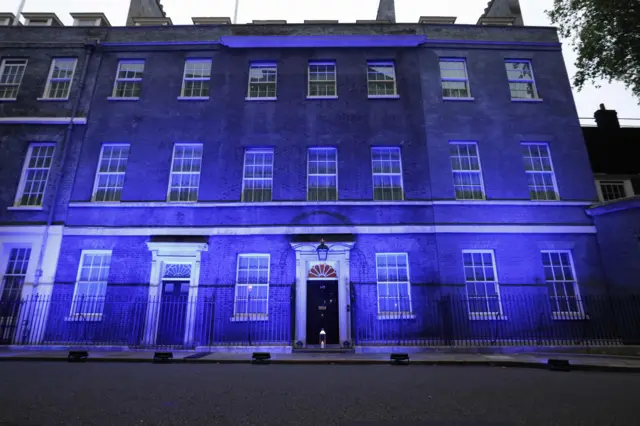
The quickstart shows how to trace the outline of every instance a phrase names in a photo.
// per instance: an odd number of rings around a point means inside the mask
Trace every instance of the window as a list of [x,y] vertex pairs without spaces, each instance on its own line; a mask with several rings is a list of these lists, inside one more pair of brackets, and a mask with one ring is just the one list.
[[210,89],[211,67],[211,60],[203,59],[188,59],[185,63],[182,88],[181,93],[181,97],[190,98],[203,98],[209,96]]
[[202,144],[175,144],[173,154],[168,193],[168,201],[187,202],[197,202],[202,158]]
[[599,197],[602,201],[610,201],[630,197],[634,195],[633,189],[630,180],[599,180],[597,181]]
[[119,61],[117,73],[113,88],[112,97],[117,98],[139,98],[141,89],[141,83],[143,75],[145,63],[141,60],[125,60],[127,61]]
[[581,316],[583,311],[572,258],[571,253],[567,251],[543,251],[541,252],[546,284],[547,282],[553,316],[559,319],[576,315]]
[[273,149],[247,149],[245,152],[244,161],[243,182],[242,201],[247,202],[256,202],[271,201],[272,197],[273,165],[273,158],[274,156]]
[[337,150],[334,148],[310,148],[308,151],[308,178],[307,201],[333,201],[337,200]]
[[507,60],[505,63],[508,80],[512,99],[539,99],[534,78],[531,62],[526,60]]
[[463,265],[467,292],[469,311],[471,317],[489,318],[502,316],[502,310],[493,251],[479,250],[481,251],[463,251]]
[[321,98],[326,97],[330,98],[337,97],[336,76],[336,65],[332,62],[311,62],[308,67],[308,97]]
[[4,59],[0,66],[0,99],[16,99],[18,94],[21,83],[27,64],[27,59]]
[[[12,248],[9,253],[9,257],[5,273],[2,279],[0,298],[0,302],[5,302],[20,301],[22,294],[22,288],[25,280],[31,252],[31,248]],[[14,312],[17,313],[17,305]]]
[[374,200],[387,201],[403,200],[403,193],[402,170],[400,154],[400,149],[396,147],[374,147],[372,150],[372,164],[373,176]]
[[450,154],[456,199],[461,200],[483,200],[485,196],[477,143],[473,142],[455,142],[450,144]]
[[268,301],[270,266],[270,256],[267,254],[242,254],[238,256],[237,267],[237,273],[234,306],[234,317],[247,317],[250,319],[257,317],[265,317],[268,313]]
[[94,185],[93,201],[104,202],[113,202],[120,201],[124,182],[125,173],[129,152],[129,145],[123,144],[104,144],[101,151]]
[[405,314],[410,315],[412,312],[410,282],[408,266],[408,257],[406,253],[377,253],[376,258],[377,286],[378,298],[378,313],[384,315],[401,315]]
[[521,146],[525,169],[527,174],[530,197],[533,200],[558,200],[559,196],[548,144],[541,143],[525,143]]
[[111,258],[111,251],[83,251],[81,255],[80,263],[75,286],[70,315],[79,319],[99,319],[103,312]]
[[466,67],[466,63],[464,59],[440,59],[440,67],[442,87],[442,94],[443,98],[469,98],[471,97],[467,71]]
[[29,147],[25,161],[15,203],[16,206],[42,206],[44,194],[53,158],[55,148],[54,144],[33,143]]
[[396,80],[395,71],[395,67],[393,62],[368,62],[367,74],[368,92],[368,97],[393,97],[397,96]]
[[277,67],[275,63],[265,64],[253,63],[250,67],[249,76],[248,99],[275,99],[277,95]]
[[43,98],[48,99],[68,99],[77,61],[75,58],[55,58],[52,62],[47,81]]

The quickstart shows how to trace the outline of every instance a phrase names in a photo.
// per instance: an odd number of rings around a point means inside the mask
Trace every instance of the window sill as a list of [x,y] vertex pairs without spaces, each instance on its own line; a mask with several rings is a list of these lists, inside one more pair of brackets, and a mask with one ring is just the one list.
[[306,99],[309,100],[333,100],[338,99],[338,96],[307,96]]
[[258,97],[260,98],[252,97],[247,97],[246,96],[245,101],[277,101],[278,98],[276,97]]
[[368,95],[368,99],[399,99],[400,97],[400,95]]
[[478,313],[474,314],[473,313],[469,314],[469,320],[474,321],[480,321],[484,320],[486,321],[503,320],[507,320],[507,317],[503,315],[489,314]]
[[177,100],[182,101],[201,101],[208,100],[211,98],[208,96],[193,97],[179,96],[177,99]]
[[409,313],[402,313],[398,314],[378,314],[377,317],[378,320],[395,320],[410,319],[414,319],[416,318],[415,314]]
[[64,102],[69,101],[69,98],[48,98],[42,97],[35,100],[39,101],[58,102]]
[[112,101],[137,101],[141,98],[137,97],[108,97],[107,100]]
[[17,98],[0,98],[0,102],[13,102],[17,101]]
[[229,320],[232,322],[245,322],[264,321],[268,321],[269,319],[267,314],[257,314],[255,315],[235,315]]
[[557,320],[586,320],[587,316],[583,313],[579,313],[569,312],[565,313],[559,312],[553,312],[552,315],[552,319]]
[[470,102],[475,101],[475,98],[473,97],[442,97],[443,101],[465,101]]
[[102,314],[84,314],[86,315],[78,314],[73,314],[75,315],[70,315],[66,317],[65,316],[65,321],[72,322],[76,322],[80,321],[85,322],[98,321],[102,321]]
[[17,210],[34,211],[41,211],[43,210],[43,206],[11,206],[6,209],[8,210],[12,210],[19,211]]
[[542,103],[543,101],[543,99],[539,98],[532,99],[526,98],[512,98],[511,101],[514,102],[534,103]]

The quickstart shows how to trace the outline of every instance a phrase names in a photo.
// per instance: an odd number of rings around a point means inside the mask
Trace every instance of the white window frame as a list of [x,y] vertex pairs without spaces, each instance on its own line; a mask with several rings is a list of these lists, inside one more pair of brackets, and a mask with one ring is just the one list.
[[[276,62],[254,62],[250,64],[249,69],[247,92],[246,100],[277,100],[278,72],[278,67]],[[255,69],[275,69],[275,82],[262,82],[252,83],[252,70]],[[256,84],[268,86],[273,84],[274,90],[274,96],[263,96],[265,97],[251,95],[251,84]]]
[[[414,317],[412,306],[411,287],[410,267],[408,257],[408,253],[396,252],[398,253],[376,253],[376,286],[378,319],[408,319]],[[380,298],[380,284],[395,285],[398,287],[398,296],[397,300],[399,303],[400,297],[400,290],[399,292],[400,285],[406,285],[409,305],[409,312],[401,311],[394,312],[388,311],[381,311]],[[379,281],[379,268],[378,259],[382,256],[404,256],[406,263],[407,281]]]
[[[576,275],[572,252],[569,250],[541,250],[541,256],[544,254],[567,254],[571,269],[573,280],[554,280],[552,281],[546,280],[546,273],[544,273],[544,263],[543,266],[543,273],[549,296],[552,314],[552,318],[558,320],[565,320],[582,319],[585,317],[584,310],[577,277]],[[559,283],[564,284],[568,282],[573,284],[574,291],[578,312],[564,312],[556,311],[554,305],[553,298],[558,298],[555,285]],[[549,292],[552,286],[555,294],[554,296]],[[552,268],[556,266],[553,264]]]
[[[318,202],[327,202],[336,201],[339,199],[338,190],[338,155],[337,148],[333,147],[309,147],[307,150],[307,201]],[[335,177],[335,195],[336,193],[335,199],[331,200],[327,200],[323,201],[310,199],[311,181],[311,177]],[[331,151],[334,153],[336,166],[335,169],[335,174],[323,173],[311,173],[310,169],[311,159],[311,151],[319,151],[321,150],[327,151]]]
[[[371,149],[371,156],[372,178],[373,200],[382,202],[397,201],[402,201],[405,199],[404,182],[403,175],[402,152],[400,147],[388,146],[372,146]],[[376,173],[373,163],[374,159],[373,154],[376,149],[392,149],[397,150],[399,155],[399,159],[400,171],[397,173]],[[393,199],[393,200],[376,199],[375,196],[376,192],[375,177],[378,176],[396,176],[399,175],[400,179],[401,198],[397,200]]]
[[[22,300],[22,290],[24,290],[24,285],[29,272],[29,265],[31,261],[31,256],[33,252],[31,245],[15,245],[5,246],[6,256],[1,251],[3,248],[1,243],[0,245],[0,254],[2,254],[2,261],[0,265],[2,269],[0,272],[0,302],[3,301],[5,281],[8,277],[23,277],[23,279],[21,291],[14,300],[18,301]],[[25,250],[29,253],[26,257],[26,263],[23,274],[10,273],[9,266],[11,263],[11,255],[14,250]],[[15,312],[16,313],[18,312],[17,308]]]
[[77,275],[75,280],[73,296],[71,305],[69,315],[66,319],[69,321],[98,321],[102,320],[105,302],[107,300],[103,300],[100,308],[100,312],[85,313],[81,312],[76,312],[76,307],[78,295],[78,292],[82,270],[84,264],[85,256],[92,255],[110,256],[107,274],[107,281],[99,281],[99,283],[104,284],[104,290],[101,295],[95,296],[106,299],[106,294],[112,258],[112,250],[82,250],[78,267]]
[[[240,321],[261,321],[268,320],[269,308],[270,273],[271,263],[270,254],[264,253],[241,253],[237,255],[236,264],[236,279],[234,289],[233,312],[233,320]],[[239,287],[252,287],[254,286],[267,287],[265,303],[266,307],[266,313],[254,313],[244,312],[246,313],[237,312],[238,290]],[[242,257],[247,258],[267,258],[267,283],[263,284],[247,283],[249,284],[239,283],[240,261]],[[247,311],[250,305],[247,302]]]
[[[547,171],[530,171],[525,168],[525,172],[527,176],[527,181],[530,174],[551,174],[552,181],[555,194],[555,198],[551,199],[543,199],[535,198],[535,199],[531,197],[531,192],[529,183],[527,182],[529,192],[529,196],[532,201],[547,201],[552,202],[560,200],[560,196],[554,168],[552,155],[549,143],[543,142],[522,142],[520,145],[522,150],[523,146],[545,146],[549,157],[549,163],[551,170]],[[524,162],[524,156],[523,159]]]
[[[140,94],[142,87],[141,87],[145,69],[146,67],[146,63],[144,59],[120,59],[117,68],[111,95],[110,99],[121,99],[138,100],[140,96],[133,96],[129,97],[123,96],[117,96],[118,83],[133,83],[139,87]],[[124,78],[119,77],[122,65],[126,65],[127,64],[142,64],[142,77]]]
[[[439,60],[439,65],[441,82],[442,88],[442,98],[446,100],[451,99],[471,99],[472,97],[470,87],[469,76],[466,59],[464,58],[450,58],[441,57]],[[445,62],[451,62],[462,63],[465,75],[465,78],[445,77],[442,73],[442,69],[441,64]],[[466,96],[459,97],[457,96],[444,96],[444,92],[445,88],[442,84],[445,82],[464,82],[466,86]]]
[[0,100],[5,101],[16,100],[19,93],[20,87],[28,64],[28,60],[23,58],[4,58],[0,65],[0,78],[2,78],[7,68],[7,62],[23,62],[21,63],[12,63],[8,66],[17,66],[21,67],[21,73],[18,79],[17,83],[0,83],[1,86],[6,87],[15,87],[15,97],[0,97]]
[[[74,76],[75,78],[75,71],[77,67],[78,58],[64,57],[60,57],[56,58],[53,58],[51,62],[45,88],[42,99],[50,100],[68,100],[71,92]],[[55,68],[55,66],[58,61],[73,61],[73,65],[70,77],[66,78],[55,78],[56,82],[68,81],[69,83],[68,89],[65,97],[51,97],[50,95],[51,85],[54,80],[53,75]]]
[[[495,255],[494,250],[486,250],[466,249],[462,251],[462,260],[463,276],[465,283],[465,291],[467,295],[467,301],[469,320],[503,320],[505,319],[501,295]],[[468,283],[483,283],[485,286],[490,283],[493,283],[498,302],[499,312],[472,312],[471,307],[470,298],[468,290]],[[490,254],[491,258],[494,280],[494,281],[481,280],[479,281],[468,281],[466,275],[464,259],[464,254]],[[485,290],[485,295],[484,300],[488,301],[489,299]]]
[[0,19],[0,26],[10,26],[12,22],[11,23],[11,18],[7,17],[5,18]]
[[[123,180],[126,175],[126,166],[128,162],[130,153],[130,144],[122,143],[104,143],[102,145],[96,170],[93,189],[92,197],[91,201],[94,202],[108,203],[109,202],[120,202],[120,199],[116,200],[109,201],[101,200],[97,200],[98,187],[99,183],[99,178],[103,175],[123,175]],[[124,147],[128,148],[127,156],[125,160],[125,171],[121,172],[101,172],[100,170],[102,162],[104,158],[104,154],[105,148],[109,147]],[[122,192],[124,184],[120,188],[120,192]]]
[[[212,60],[205,58],[187,58],[184,64],[182,84],[180,98],[183,99],[209,99],[209,94],[211,89],[210,85],[212,68]],[[206,91],[206,95],[194,96],[187,96],[185,93],[186,85],[187,81],[200,81],[209,83],[208,88]],[[207,63],[209,66],[209,75],[201,77],[187,77],[187,68],[189,63]]]
[[[55,143],[38,142],[29,144],[27,154],[25,158],[17,191],[14,203],[14,207],[27,208],[32,208],[41,209],[44,204],[45,195],[48,184],[48,179],[51,173],[51,168],[52,168],[56,153],[56,147]],[[44,187],[42,193],[42,203],[37,205],[33,204],[22,204],[21,199],[24,194],[25,187],[27,182],[27,174],[30,169],[29,164],[35,147],[43,147],[53,147],[53,151],[51,157],[51,162],[47,170],[47,175],[45,179]],[[45,168],[37,168],[41,170]]]
[[[367,93],[369,99],[386,98],[398,98],[397,76],[395,66],[395,62],[391,61],[367,61]],[[370,90],[369,84],[379,82],[390,82],[387,80],[372,80],[370,77],[369,67],[379,66],[390,67],[393,73],[393,94],[372,94]]]
[[[255,202],[271,202],[273,198],[273,179],[275,172],[274,166],[275,158],[275,150],[270,148],[247,148],[244,153],[243,164],[243,171],[241,199],[242,202],[254,203]],[[247,153],[259,153],[261,152],[266,153],[270,153],[272,157],[271,169],[272,171],[271,177],[268,179],[270,182],[270,188],[271,196],[269,200],[262,200],[258,201],[248,200],[245,199],[245,191],[246,181],[257,180],[267,180],[267,178],[250,178],[246,177],[247,157]]]
[[[505,71],[507,75],[507,79],[509,84],[509,90],[510,96],[512,100],[540,100],[539,92],[538,91],[534,71],[532,61],[528,59],[505,59]],[[517,63],[528,64],[531,74],[531,79],[511,79],[508,72],[506,68],[506,63]],[[513,98],[511,95],[511,90],[510,83],[531,83],[534,93],[532,98]]]
[[[198,200],[200,183],[201,183],[200,179],[203,162],[203,155],[204,155],[202,143],[175,143],[173,148],[172,157],[170,168],[169,179],[167,190],[167,196],[166,200],[170,203],[196,203]],[[175,175],[198,175],[198,186],[195,191],[195,200],[171,200],[170,197],[172,188],[172,177]],[[173,172],[174,165],[176,158],[175,154],[178,147],[199,147],[201,153],[200,160],[200,171],[196,172]]]
[[[609,179],[602,177],[596,179],[596,185],[598,197],[601,202],[611,202],[630,197],[634,197],[634,192],[632,183],[630,179],[617,179],[613,178]],[[602,184],[615,184],[622,185],[624,189],[624,197],[608,200],[604,200],[604,194],[602,190]]]
[[[482,198],[458,198],[456,189],[455,178],[454,179],[454,191],[456,200],[471,200],[469,201],[486,200],[486,194],[484,182],[481,162],[478,143],[474,141],[450,141],[449,145],[450,149],[450,160],[454,159],[453,158],[453,154],[451,152],[451,147],[454,145],[467,145],[475,147],[476,156],[478,164],[478,170],[466,170],[462,169],[456,170],[453,169],[453,164],[451,164],[452,173],[453,177],[457,173],[477,174],[479,177],[480,185],[482,193]],[[457,150],[457,151],[459,155],[459,150]],[[465,158],[460,156],[459,158]]]
[[[337,84],[337,67],[335,61],[309,61],[307,69],[307,78],[308,82],[307,89],[307,99],[338,99]],[[314,66],[332,66],[333,70],[334,80],[311,80],[312,73],[311,68]],[[333,87],[334,95],[312,95],[311,92],[312,83],[333,83]]]

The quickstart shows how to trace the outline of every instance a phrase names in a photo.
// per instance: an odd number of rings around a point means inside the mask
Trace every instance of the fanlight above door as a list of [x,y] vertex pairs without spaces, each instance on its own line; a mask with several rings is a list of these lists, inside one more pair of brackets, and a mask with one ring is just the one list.
[[334,268],[329,265],[325,264],[319,264],[313,266],[309,271],[308,278],[337,278],[337,274]]

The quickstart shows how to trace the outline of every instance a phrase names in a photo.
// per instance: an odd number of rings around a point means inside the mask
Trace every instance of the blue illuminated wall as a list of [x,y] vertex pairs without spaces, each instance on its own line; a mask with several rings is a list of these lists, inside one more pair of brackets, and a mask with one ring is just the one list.
[[[230,323],[238,253],[267,253],[271,255],[270,307],[282,322],[291,319],[291,293],[295,280],[295,254],[290,245],[292,235],[244,235],[250,227],[305,226],[312,235],[315,227],[385,226],[406,227],[396,234],[356,234],[349,275],[353,285],[354,330],[364,333],[377,313],[375,253],[406,252],[409,256],[413,304],[417,319],[405,325],[417,331],[441,326],[435,301],[465,292],[461,250],[470,249],[494,250],[499,283],[504,295],[544,295],[546,291],[539,250],[571,250],[582,294],[599,295],[606,289],[592,218],[584,213],[588,203],[595,201],[595,190],[566,71],[554,29],[406,25],[396,29],[427,34],[428,43],[417,47],[242,49],[203,43],[227,29],[202,27],[132,28],[107,30],[106,43],[96,50],[87,77],[89,102],[82,102],[80,112],[89,117],[86,126],[73,130],[61,192],[56,204],[56,221],[70,231],[63,239],[53,295],[63,301],[72,295],[82,250],[105,249],[113,250],[107,295],[125,300],[143,300],[148,295],[152,256],[146,244],[155,232],[188,234],[187,228],[238,227],[237,236],[205,236],[209,249],[202,254],[196,341],[217,321],[225,322],[230,334],[244,325]],[[274,152],[273,206],[233,205],[173,206],[165,203],[173,143],[196,142],[204,144],[198,202],[237,202],[241,201],[243,153],[248,147],[272,147]],[[397,146],[401,148],[405,202],[372,204],[294,205],[277,202],[306,201],[306,156],[308,147],[329,146],[338,148],[339,201],[372,202],[371,146]],[[62,139],[64,128],[26,125],[2,128],[0,154],[0,221],[6,224],[43,223],[47,212],[6,211],[13,199],[28,141]],[[455,203],[449,153],[449,141],[477,141],[487,199],[480,203]],[[121,204],[115,207],[90,202],[102,143],[127,143],[131,145]],[[561,202],[530,203],[520,148],[520,142],[549,142]],[[441,90],[438,57],[466,58],[473,101],[443,101]],[[198,101],[179,101],[185,58],[212,58],[211,99]],[[541,102],[511,102],[504,64],[509,59],[531,59]],[[278,101],[246,101],[248,66],[254,59],[278,63]],[[146,60],[139,101],[109,101],[119,58]],[[308,61],[336,60],[338,80],[336,100],[306,100]],[[367,99],[366,60],[395,61],[399,99]],[[37,103],[33,100],[15,105],[14,114],[69,115],[67,103]],[[79,332],[80,324],[65,321],[67,307],[52,311],[49,341]],[[119,325],[140,314],[132,304],[127,310],[111,315]],[[105,228],[110,235],[74,236],[71,231]],[[186,44],[131,46],[127,42],[161,40]],[[36,83],[44,68],[29,68],[27,80]],[[81,36],[87,30],[75,28],[64,34],[67,41]],[[215,298],[215,319],[205,308],[205,300]],[[355,25],[335,31],[382,31]],[[512,321],[520,321],[516,307],[504,307]],[[467,226],[466,231],[439,231],[441,226]],[[248,25],[243,31],[256,35],[265,28]],[[475,225],[492,226],[493,231],[473,232]],[[514,225],[521,231],[503,231]],[[111,235],[121,228],[123,235]]]

